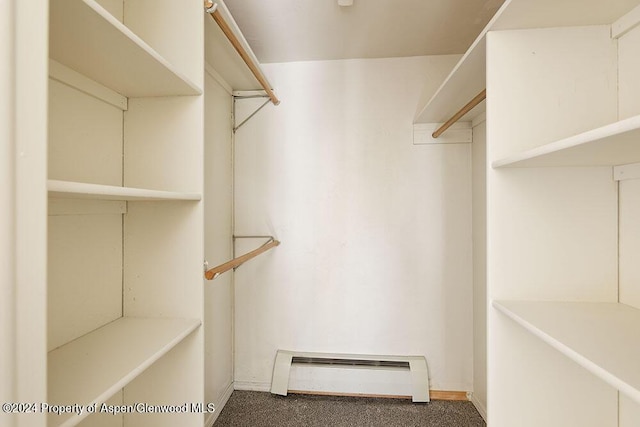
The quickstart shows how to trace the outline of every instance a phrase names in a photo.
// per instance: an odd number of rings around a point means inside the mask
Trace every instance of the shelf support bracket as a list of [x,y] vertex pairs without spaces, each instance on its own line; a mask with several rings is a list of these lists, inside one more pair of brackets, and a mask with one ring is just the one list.
[[[239,124],[232,129],[234,133],[253,117],[263,108],[272,101],[268,99],[251,114],[246,118]],[[235,98],[234,96],[234,100],[235,102]],[[244,98],[240,98],[238,99],[242,99]],[[235,118],[235,113],[234,116]]]

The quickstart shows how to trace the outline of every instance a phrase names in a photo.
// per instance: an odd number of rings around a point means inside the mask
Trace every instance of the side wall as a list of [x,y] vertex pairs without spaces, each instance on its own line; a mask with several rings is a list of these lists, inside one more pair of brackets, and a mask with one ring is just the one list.
[[[205,258],[212,267],[232,258],[232,174],[231,117],[232,99],[230,94],[215,80],[205,72],[205,186],[204,190],[205,206]],[[232,272],[221,276],[212,281],[204,281],[205,295],[205,402],[215,404],[217,411],[206,416],[206,425],[212,425],[233,390],[233,297]]]
[[[640,252],[640,189],[640,179],[620,181],[619,195],[620,207],[620,239],[619,243],[620,257],[619,298],[621,302],[640,309],[640,264],[637,257]],[[619,119],[623,119],[640,114],[640,59],[640,27],[636,27],[618,40],[619,74]],[[640,404],[620,394],[620,427],[628,427],[640,425]]]
[[486,244],[487,240],[486,229],[486,136],[486,120],[473,127],[472,162],[472,170],[473,254],[473,390],[472,401],[485,420],[487,416],[487,329],[487,318]]
[[[471,230],[471,148],[469,144],[415,146],[411,143],[413,110],[425,85],[435,90],[459,57],[447,56],[269,64],[264,66],[283,103],[263,109],[236,133],[235,200],[236,234],[274,234],[283,245],[244,265],[236,273],[235,317],[236,339],[235,374],[236,388],[269,390],[276,349],[346,353],[424,355],[429,363],[432,390],[472,390],[473,328]],[[319,388],[328,375],[307,376],[304,385]],[[259,241],[244,241],[236,246],[239,253],[255,248]],[[359,392],[388,392],[383,383],[381,388],[359,388]],[[244,100],[242,114],[248,114],[255,106]]]

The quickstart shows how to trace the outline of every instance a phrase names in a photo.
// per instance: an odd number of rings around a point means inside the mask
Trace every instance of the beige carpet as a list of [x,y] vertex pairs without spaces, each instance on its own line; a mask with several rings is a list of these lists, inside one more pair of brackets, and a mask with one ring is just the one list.
[[262,392],[234,391],[213,427],[259,427],[302,426],[325,427],[330,426],[409,427],[413,426],[442,427],[484,427],[486,424],[470,402],[434,401],[422,404],[414,404],[408,400],[319,396],[290,395],[286,397],[277,396]]

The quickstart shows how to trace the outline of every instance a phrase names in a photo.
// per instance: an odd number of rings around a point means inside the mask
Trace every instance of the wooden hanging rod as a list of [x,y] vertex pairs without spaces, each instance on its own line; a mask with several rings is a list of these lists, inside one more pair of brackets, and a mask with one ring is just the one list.
[[206,271],[204,276],[208,280],[212,280],[221,274],[227,271],[238,267],[247,261],[280,244],[278,240],[271,238],[269,241],[260,247],[250,252]]
[[433,138],[437,138],[462,117],[466,114],[481,102],[486,99],[486,88],[475,97],[435,131],[432,135]]
[[244,48],[239,40],[231,28],[224,19],[217,6],[212,0],[205,0],[204,5],[205,9],[218,25],[238,53],[267,94],[273,104],[277,106],[280,102],[271,88],[258,66]]

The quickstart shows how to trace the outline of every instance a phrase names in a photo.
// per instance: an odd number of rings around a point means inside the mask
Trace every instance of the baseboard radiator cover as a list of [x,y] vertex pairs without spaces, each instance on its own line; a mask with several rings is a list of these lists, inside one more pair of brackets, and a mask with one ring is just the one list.
[[[289,390],[289,382],[292,365],[308,367],[314,367],[383,370],[400,370],[409,371],[411,398],[413,402],[430,402],[428,367],[424,356],[391,356],[352,354],[318,353],[302,352],[283,350],[278,350],[276,354],[270,393],[279,395],[286,396]],[[364,389],[361,394],[369,394]]]

